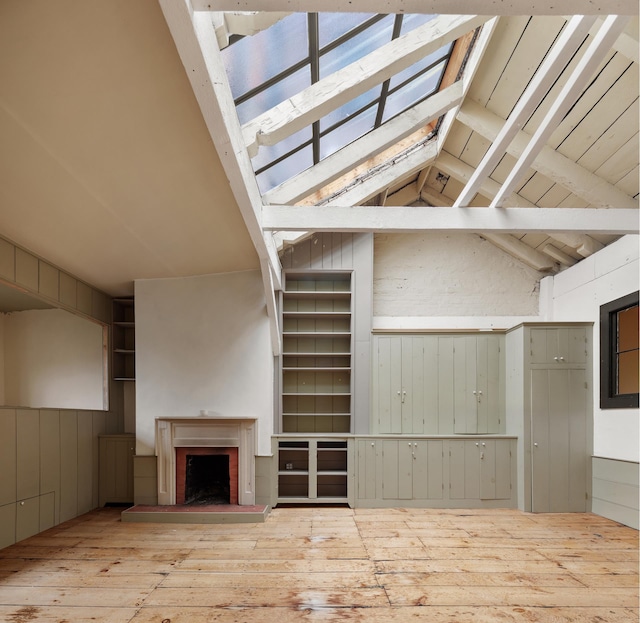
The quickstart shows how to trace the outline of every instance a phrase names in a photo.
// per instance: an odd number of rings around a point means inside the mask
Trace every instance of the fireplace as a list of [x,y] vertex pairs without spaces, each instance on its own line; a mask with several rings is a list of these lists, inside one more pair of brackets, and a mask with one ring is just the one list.
[[156,451],[158,459],[158,503],[162,505],[187,504],[228,504],[255,505],[255,448],[256,420],[252,418],[199,417],[195,418],[160,418],[156,420]]
[[238,504],[238,448],[196,448],[178,447],[176,451],[176,504]]

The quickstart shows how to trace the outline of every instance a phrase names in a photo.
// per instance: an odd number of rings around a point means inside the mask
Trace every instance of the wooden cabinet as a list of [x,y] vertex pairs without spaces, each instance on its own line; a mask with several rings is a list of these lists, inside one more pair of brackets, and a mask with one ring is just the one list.
[[548,364],[556,366],[577,364],[582,366],[586,364],[588,356],[586,326],[579,327],[531,328],[529,332],[530,358],[529,362],[533,365],[542,364]]
[[99,435],[99,506],[101,507],[107,504],[133,504],[133,457],[135,453],[135,436],[131,434],[119,434],[114,435]]
[[507,386],[508,416],[508,432],[518,435],[520,509],[536,512],[584,512],[590,509],[590,458],[592,454],[593,436],[591,425],[592,404],[591,341],[592,326],[585,324],[525,324],[514,329],[507,334],[509,379]]
[[133,298],[115,298],[113,302],[112,347],[112,374],[114,380],[129,381],[135,380],[135,311]]
[[279,439],[275,450],[277,457],[277,501],[281,503],[285,502],[340,503],[348,502],[348,442],[344,439]]
[[514,507],[516,502],[515,490],[516,440],[511,437],[438,438],[410,437],[376,437],[355,439],[355,465],[356,479],[355,504],[365,507],[403,505],[411,507],[463,508],[468,507]]
[[483,500],[510,499],[512,494],[511,471],[511,441],[507,439],[484,439],[480,440],[452,440],[449,444],[450,494],[451,499],[478,499]]
[[467,335],[375,335],[373,346],[372,432],[379,434],[473,434],[480,433],[498,434],[504,432],[504,387],[505,377],[504,354],[504,334],[471,334]]
[[488,433],[499,433],[504,415],[504,374],[503,337],[499,335],[468,335],[454,338],[454,432],[463,434]]
[[327,271],[286,272],[282,304],[282,330],[283,344],[281,388],[282,431],[286,433],[347,433],[351,430],[352,388],[351,272]]

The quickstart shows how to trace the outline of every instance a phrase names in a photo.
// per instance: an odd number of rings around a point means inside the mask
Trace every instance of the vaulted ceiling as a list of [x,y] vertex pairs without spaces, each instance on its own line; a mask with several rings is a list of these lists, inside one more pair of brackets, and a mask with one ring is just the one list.
[[[292,0],[160,0],[91,2],[5,0],[0,11],[0,233],[113,295],[129,293],[133,279],[181,276],[262,267],[267,291],[278,278],[278,249],[311,231],[454,231],[478,233],[545,275],[571,265],[624,234],[638,231],[638,6],[626,0],[565,1],[560,10],[552,2],[513,2],[496,18],[494,2],[321,0],[296,3]],[[243,126],[238,121],[220,52],[231,36],[261,31],[292,10],[387,12],[439,12],[436,22],[418,35],[399,40],[380,57],[367,57],[332,81],[330,76]],[[437,94],[274,189],[260,192],[250,158],[263,146],[291,134],[409,64],[432,45],[457,41],[450,73]],[[628,18],[607,18],[607,10],[616,10]],[[584,11],[593,18],[571,19]]]

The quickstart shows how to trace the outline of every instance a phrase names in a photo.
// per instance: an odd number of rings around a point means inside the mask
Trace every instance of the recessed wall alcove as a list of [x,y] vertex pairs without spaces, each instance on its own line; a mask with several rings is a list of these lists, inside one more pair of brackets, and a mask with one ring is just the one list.
[[[176,475],[179,467],[183,462],[181,458],[188,454],[204,456],[208,454],[228,454],[232,455],[231,466],[235,463],[235,456],[237,452],[237,480],[235,474],[235,469],[230,469],[231,486],[232,492],[237,488],[237,505],[255,505],[255,468],[256,418],[210,417],[197,417],[195,418],[156,418],[156,448],[158,471],[158,504],[163,505],[175,505],[177,501],[177,480]],[[184,499],[184,489],[179,496]]]

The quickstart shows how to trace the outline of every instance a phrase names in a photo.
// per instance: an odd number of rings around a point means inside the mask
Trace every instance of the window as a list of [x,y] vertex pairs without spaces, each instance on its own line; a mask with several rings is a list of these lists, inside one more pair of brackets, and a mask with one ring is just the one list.
[[639,291],[601,306],[600,311],[600,351],[601,395],[600,405],[602,409],[638,407],[640,378],[639,365]]

